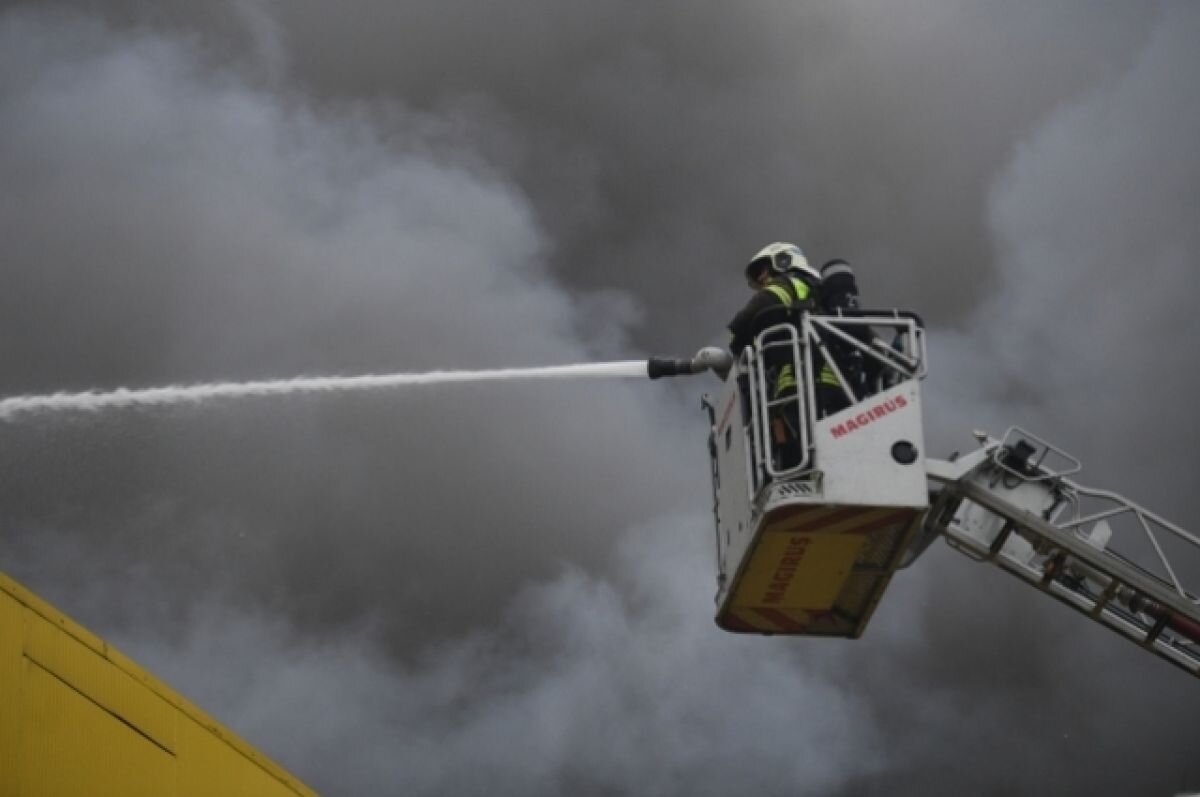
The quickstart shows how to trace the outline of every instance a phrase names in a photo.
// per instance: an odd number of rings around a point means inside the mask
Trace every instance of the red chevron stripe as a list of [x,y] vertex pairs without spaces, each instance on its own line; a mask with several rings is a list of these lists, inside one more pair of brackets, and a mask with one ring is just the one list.
[[765,608],[753,608],[748,611],[752,611],[784,631],[797,632],[805,630],[806,624],[799,622],[783,612],[775,609]]

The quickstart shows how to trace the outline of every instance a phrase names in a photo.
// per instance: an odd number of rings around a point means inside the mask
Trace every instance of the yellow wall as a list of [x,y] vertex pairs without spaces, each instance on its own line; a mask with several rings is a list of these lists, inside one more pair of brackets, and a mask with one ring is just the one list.
[[157,797],[290,797],[315,793],[124,656],[4,575],[0,573],[0,797],[150,796]]

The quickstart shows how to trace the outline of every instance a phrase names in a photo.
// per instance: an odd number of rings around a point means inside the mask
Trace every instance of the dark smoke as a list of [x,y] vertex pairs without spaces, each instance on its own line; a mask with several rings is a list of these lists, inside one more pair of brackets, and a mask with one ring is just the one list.
[[[795,238],[817,262],[837,254],[858,263],[871,304],[914,306],[934,323],[927,447],[937,455],[970,445],[969,429],[1024,424],[1083,458],[1090,476],[1190,525],[1198,432],[1190,421],[1200,194],[1200,107],[1194,101],[1200,14],[1190,3],[962,2],[800,4],[357,3],[352,13],[327,3],[8,3],[0,14],[0,279],[0,395],[241,378],[554,364],[692,351],[711,340],[742,299],[741,262],[766,241]],[[853,643],[741,639],[711,626],[711,531],[698,385],[588,384],[498,385],[51,419],[0,428],[0,567],[111,640],[324,793],[1166,794],[1200,787],[1192,739],[1200,716],[1193,680],[1014,582],[938,547],[895,583],[864,639]]]

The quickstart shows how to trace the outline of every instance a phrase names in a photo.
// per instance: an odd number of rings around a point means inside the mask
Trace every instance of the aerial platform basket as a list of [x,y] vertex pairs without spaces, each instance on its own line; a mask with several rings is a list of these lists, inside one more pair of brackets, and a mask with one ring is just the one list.
[[[924,338],[919,318],[907,313],[864,311],[845,316],[803,316],[794,323],[767,328],[735,363],[717,403],[707,402],[712,422],[710,440],[717,535],[718,582],[716,624],[731,632],[854,637],[861,635],[896,569],[900,567],[929,504],[924,457],[919,383],[925,372]],[[813,385],[821,364],[828,363],[849,407],[825,416]],[[789,361],[801,376],[799,391],[779,397],[772,395],[770,371]],[[793,430],[782,443],[773,431],[783,424]]]
[[[920,386],[926,363],[923,329],[917,316],[900,312],[861,311],[839,316],[805,315],[765,330],[728,368],[730,372],[718,401],[704,400],[711,420],[709,441],[717,538],[716,624],[732,632],[857,638],[863,632],[896,570],[910,564],[938,536],[969,557],[998,567],[1192,675],[1200,678],[1200,592],[1194,581],[1200,570],[1200,537],[1118,494],[1082,485],[1070,478],[1082,469],[1079,459],[1015,426],[999,440],[977,431],[978,450],[945,461],[924,456]],[[773,375],[790,365],[801,389],[777,395]],[[690,370],[715,360],[697,357]]]

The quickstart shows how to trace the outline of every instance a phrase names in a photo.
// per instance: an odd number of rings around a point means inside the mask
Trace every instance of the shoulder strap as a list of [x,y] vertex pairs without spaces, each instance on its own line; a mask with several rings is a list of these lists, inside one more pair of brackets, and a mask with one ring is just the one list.
[[808,284],[802,280],[795,277],[789,277],[790,282],[798,303],[802,305],[806,303],[810,303],[811,295],[811,290]]
[[791,309],[795,301],[792,293],[783,285],[776,282],[773,282],[765,286],[764,290],[769,292],[776,296],[786,308]]
[[788,275],[773,280],[763,289],[770,292],[778,298],[784,306],[790,310],[808,308],[812,306],[810,286],[802,280]]

